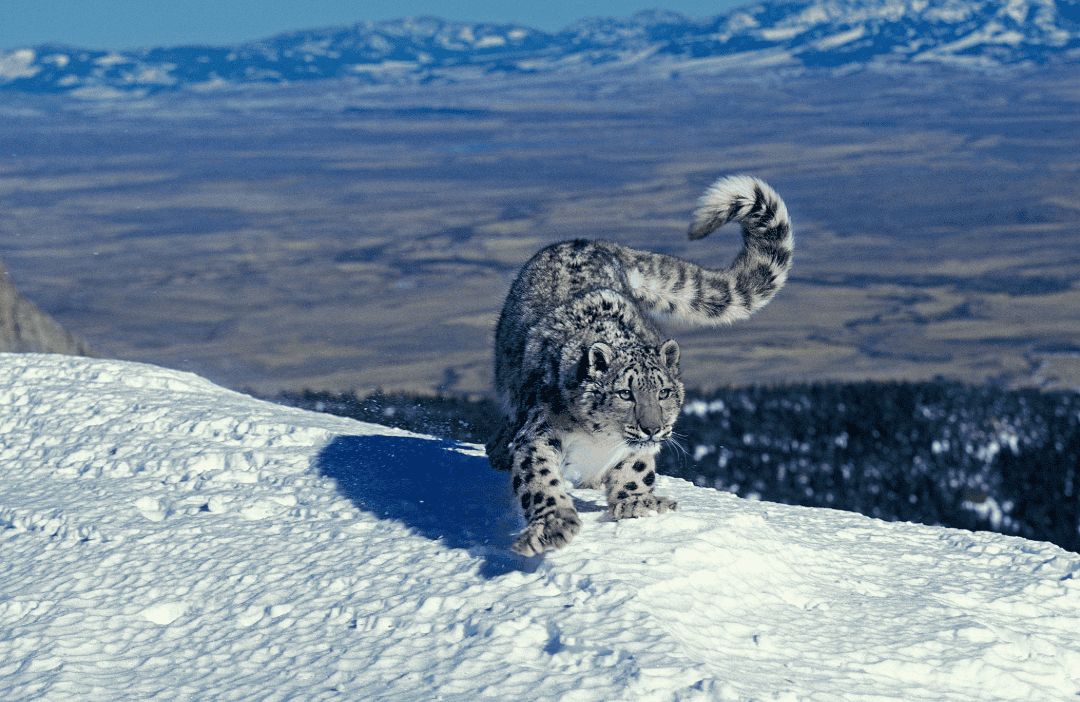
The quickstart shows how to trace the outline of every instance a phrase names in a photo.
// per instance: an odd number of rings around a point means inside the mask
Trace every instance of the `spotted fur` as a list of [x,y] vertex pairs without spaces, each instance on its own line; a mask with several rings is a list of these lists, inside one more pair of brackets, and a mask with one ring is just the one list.
[[581,521],[565,488],[568,483],[605,490],[612,519],[639,517],[676,509],[676,502],[654,494],[656,453],[670,437],[684,399],[677,342],[662,336],[655,318],[713,327],[747,317],[768,302],[784,283],[792,261],[793,239],[784,201],[764,182],[744,175],[720,179],[703,195],[692,219],[689,238],[699,240],[730,220],[742,222],[744,247],[730,266],[716,271],[676,258],[600,241],[567,241],[544,248],[525,265],[511,287],[496,329],[495,381],[505,412],[504,423],[486,447],[493,467],[511,472],[513,489],[527,524],[512,548],[529,556],[566,545],[580,529]]

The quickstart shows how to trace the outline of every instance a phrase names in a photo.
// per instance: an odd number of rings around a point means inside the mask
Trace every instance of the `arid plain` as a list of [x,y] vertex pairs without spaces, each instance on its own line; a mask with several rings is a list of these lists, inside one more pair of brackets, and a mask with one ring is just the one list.
[[796,227],[797,256],[790,284],[755,318],[721,330],[678,329],[686,384],[700,388],[757,383],[944,378],[1009,385],[1080,388],[1080,85],[1072,75],[1043,71],[1005,77],[929,68],[904,74],[689,76],[661,80],[613,76],[602,81],[546,79],[371,89],[337,82],[221,93],[93,100],[0,93],[0,253],[20,291],[106,355],[190,370],[230,387],[270,394],[285,390],[453,392],[481,396],[491,389],[491,343],[496,316],[513,275],[535,250],[550,242],[576,237],[603,238],[719,266],[739,249],[738,228],[727,228],[700,242],[687,242],[684,232],[696,198],[716,176],[744,172],[767,179],[786,200]]

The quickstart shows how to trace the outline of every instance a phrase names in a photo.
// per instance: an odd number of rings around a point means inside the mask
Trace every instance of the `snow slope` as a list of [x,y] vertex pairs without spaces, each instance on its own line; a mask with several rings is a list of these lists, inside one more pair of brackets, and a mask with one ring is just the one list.
[[269,404],[215,386],[196,376],[145,365],[57,356],[1,354],[0,367],[0,698],[6,700],[323,700],[802,700],[1066,700],[1080,695],[1080,557],[1052,545],[996,535],[873,520],[854,514],[749,501],[673,479],[660,479],[660,491],[679,500],[680,512],[617,524],[604,521],[600,493],[576,491],[586,525],[570,547],[541,559],[518,560],[504,550],[517,526],[504,476],[491,471],[478,448]]

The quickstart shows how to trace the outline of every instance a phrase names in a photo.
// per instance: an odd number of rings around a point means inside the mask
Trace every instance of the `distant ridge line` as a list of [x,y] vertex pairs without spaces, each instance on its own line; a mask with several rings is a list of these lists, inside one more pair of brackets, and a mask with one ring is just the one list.
[[593,73],[631,69],[668,77],[683,71],[712,72],[767,66],[856,70],[869,66],[888,68],[909,64],[932,63],[993,70],[1011,67],[1080,63],[1080,0],[764,0],[699,20],[672,11],[648,10],[626,18],[583,18],[555,34],[514,24],[460,22],[425,16],[294,31],[232,46],[186,46],[120,51],[91,50],[48,44],[0,52],[0,90],[40,93],[107,95],[144,94],[166,90],[219,88],[343,78],[374,85],[412,84],[434,81],[467,82],[493,74],[516,75]]

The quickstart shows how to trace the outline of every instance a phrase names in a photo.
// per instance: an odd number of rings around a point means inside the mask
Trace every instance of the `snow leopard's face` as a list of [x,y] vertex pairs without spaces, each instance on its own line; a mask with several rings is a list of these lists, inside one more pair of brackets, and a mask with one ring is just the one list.
[[594,344],[587,350],[579,372],[580,383],[573,394],[570,411],[590,432],[616,436],[635,448],[658,450],[661,443],[671,438],[674,424],[679,415],[684,398],[684,389],[679,377],[679,350],[676,341],[670,340],[657,347],[622,348],[615,350],[603,343]]

